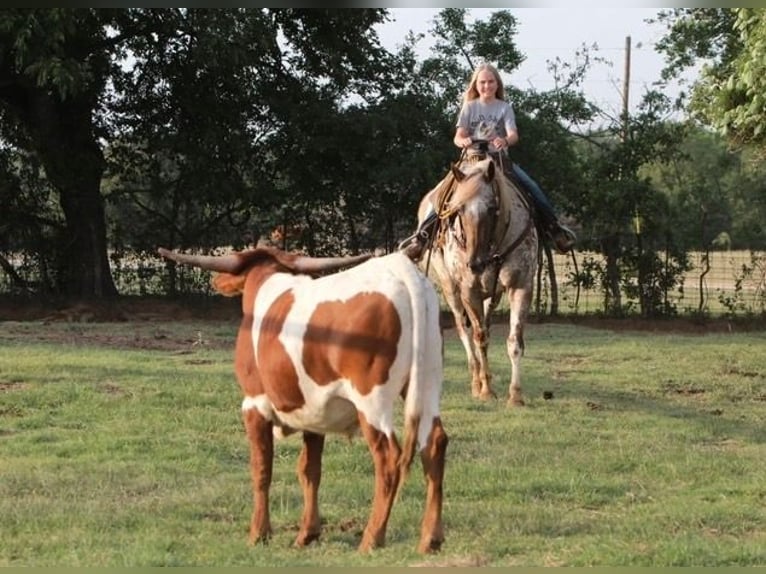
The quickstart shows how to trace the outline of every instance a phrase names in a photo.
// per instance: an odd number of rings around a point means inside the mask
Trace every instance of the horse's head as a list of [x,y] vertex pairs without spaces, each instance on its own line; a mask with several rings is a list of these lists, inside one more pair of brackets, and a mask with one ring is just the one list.
[[449,202],[449,207],[456,215],[455,230],[463,245],[467,264],[473,273],[480,274],[490,262],[499,207],[497,194],[494,185],[495,177],[497,176],[495,162],[488,158],[462,169],[453,165],[452,170],[456,182],[454,191]]

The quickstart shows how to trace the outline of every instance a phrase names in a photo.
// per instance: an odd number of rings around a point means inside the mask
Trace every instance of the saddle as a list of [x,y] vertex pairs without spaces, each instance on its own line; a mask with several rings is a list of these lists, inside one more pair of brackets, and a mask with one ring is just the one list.
[[[473,164],[491,157],[495,163],[499,172],[511,182],[534,219],[535,214],[534,205],[528,191],[511,170],[509,164],[506,168],[499,154],[492,154],[482,149],[467,148],[455,165]],[[433,246],[440,247],[444,246],[444,237],[448,226],[441,223],[446,219],[450,219],[452,215],[450,211],[445,209],[451,198],[455,188],[455,178],[451,169],[434,192],[434,203],[438,216],[438,223],[433,238]],[[500,229],[506,229],[510,222],[510,208],[512,201],[509,190],[498,184],[497,179],[493,183],[498,205],[498,213],[504,215],[503,221],[498,222]]]
[[[492,185],[495,194],[497,206],[497,220],[495,225],[494,250],[494,259],[500,260],[517,247],[536,224],[534,204],[526,188],[515,176],[510,168],[502,170],[502,159],[490,154],[499,172],[512,185],[502,185],[496,177]],[[438,216],[434,231],[432,235],[432,247],[440,249],[444,248],[447,231],[456,211],[447,207],[455,188],[455,178],[451,170],[434,191],[436,208]],[[511,223],[514,194],[518,197],[524,205],[530,216],[524,229],[514,238],[507,236]],[[469,153],[462,157],[460,163],[474,163],[486,159],[488,154],[476,153]]]

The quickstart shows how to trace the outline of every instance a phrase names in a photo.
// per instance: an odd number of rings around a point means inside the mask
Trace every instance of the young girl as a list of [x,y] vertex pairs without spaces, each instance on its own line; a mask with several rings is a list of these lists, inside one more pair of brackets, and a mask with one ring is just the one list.
[[[552,240],[558,253],[567,253],[573,246],[577,236],[559,222],[552,205],[538,184],[507,156],[507,148],[517,143],[519,138],[512,105],[506,101],[502,80],[496,68],[489,64],[481,64],[474,71],[464,93],[462,106],[458,116],[456,130],[453,141],[457,147],[464,148],[469,152],[482,153],[478,146],[486,146],[488,153],[500,162],[509,177],[514,176],[516,181],[520,181],[529,193],[534,203],[537,218],[542,229]],[[404,240],[399,247],[415,258],[420,256],[436,219],[436,213],[433,209],[426,216],[415,234]]]

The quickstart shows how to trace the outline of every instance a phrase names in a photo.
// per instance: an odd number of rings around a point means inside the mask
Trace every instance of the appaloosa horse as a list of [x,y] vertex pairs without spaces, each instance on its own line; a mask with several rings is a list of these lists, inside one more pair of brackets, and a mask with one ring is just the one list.
[[[538,261],[538,235],[529,202],[521,189],[505,175],[492,158],[477,160],[466,159],[458,166],[454,166],[442,182],[424,196],[419,206],[419,220],[423,220],[428,210],[428,202],[438,207],[439,229],[432,243],[421,259],[421,267],[431,267],[436,275],[445,299],[453,314],[457,331],[465,349],[471,374],[472,396],[484,399],[496,397],[491,385],[491,376],[487,353],[492,312],[505,292],[510,306],[510,330],[507,340],[507,350],[512,366],[507,405],[523,405],[520,364],[524,349],[524,328],[531,302]],[[450,186],[449,178],[455,178]]]

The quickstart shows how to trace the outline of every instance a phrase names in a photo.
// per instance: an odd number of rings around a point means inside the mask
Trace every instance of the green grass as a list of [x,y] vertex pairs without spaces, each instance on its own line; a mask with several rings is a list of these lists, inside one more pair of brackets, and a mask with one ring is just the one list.
[[292,548],[302,503],[294,469],[300,441],[296,436],[277,443],[272,496],[273,539],[267,547],[246,545],[251,503],[248,450],[239,413],[240,397],[231,364],[235,324],[182,320],[175,323],[63,324],[5,323],[0,331],[0,566],[315,566],[404,565],[581,566],[749,566],[766,564],[766,332],[696,335],[609,331],[570,325],[529,325],[523,371],[526,408],[507,409],[504,401],[510,372],[500,325],[493,333],[490,349],[499,401],[484,403],[471,399],[462,347],[451,333],[446,340],[443,421],[450,437],[445,484],[445,545],[439,555],[425,558],[415,553],[423,502],[423,480],[417,464],[392,512],[386,547],[364,556],[356,551],[369,509],[372,487],[372,463],[363,440],[328,439],[319,502],[325,530],[319,543],[304,550]]

